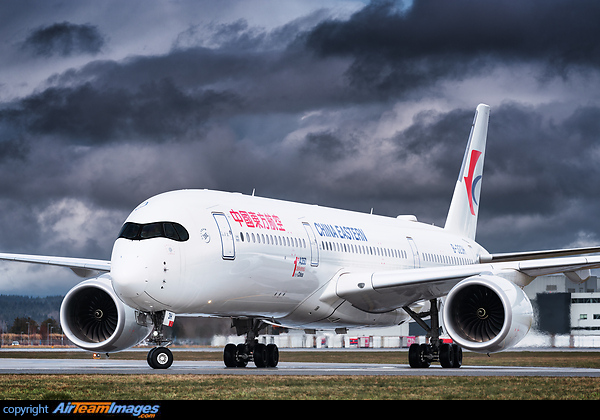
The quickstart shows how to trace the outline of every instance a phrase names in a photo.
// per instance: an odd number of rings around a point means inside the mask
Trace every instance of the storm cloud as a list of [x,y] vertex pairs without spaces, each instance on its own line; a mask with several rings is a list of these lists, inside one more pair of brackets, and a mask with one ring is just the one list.
[[78,54],[89,54],[94,55],[99,53],[105,43],[104,38],[96,26],[85,24],[74,24],[66,21],[35,29],[24,41],[24,48],[39,56],[48,56],[57,55],[65,57]]
[[[273,2],[234,1],[226,10],[215,0],[156,3],[137,1],[100,5],[72,2],[45,5],[37,11],[26,4],[0,5],[0,32],[8,41],[0,49],[8,64],[0,69],[0,247],[4,251],[107,259],[120,225],[135,206],[152,195],[178,188],[209,188],[264,196],[387,215],[414,214],[422,221],[443,226],[477,103],[489,103],[491,112],[477,240],[492,252],[527,250],[598,244],[600,227],[594,216],[599,206],[600,101],[595,93],[600,84],[599,7],[595,1],[536,0],[528,2],[459,0],[451,2],[436,0],[354,2],[349,0]],[[3,293],[62,294],[78,280],[66,270],[52,269],[48,286],[39,287],[40,268],[3,264],[0,282]]]

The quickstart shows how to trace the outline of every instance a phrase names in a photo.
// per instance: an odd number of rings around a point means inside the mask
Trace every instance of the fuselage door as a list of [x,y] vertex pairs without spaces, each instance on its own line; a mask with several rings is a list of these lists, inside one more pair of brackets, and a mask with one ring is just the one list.
[[412,237],[407,237],[408,242],[412,251],[413,256],[414,268],[420,268],[421,264],[420,261],[420,257],[417,246]]
[[221,240],[222,248],[222,258],[224,259],[231,260],[235,259],[235,250],[234,237],[229,223],[226,217],[223,213],[213,213],[213,216],[217,224],[219,231]]
[[318,243],[314,232],[309,223],[303,221],[303,225],[309,239],[310,246],[311,252],[311,266],[318,266],[319,262],[319,254]]

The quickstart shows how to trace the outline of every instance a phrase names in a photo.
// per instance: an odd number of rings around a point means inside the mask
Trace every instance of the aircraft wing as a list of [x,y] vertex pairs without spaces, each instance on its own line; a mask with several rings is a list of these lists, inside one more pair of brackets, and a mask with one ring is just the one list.
[[535,277],[550,274],[564,273],[571,280],[581,283],[589,277],[589,269],[600,268],[600,255],[557,258],[549,258],[492,263],[385,271],[378,271],[369,273],[343,272],[324,291],[321,300],[328,301],[337,298],[346,299],[357,308],[370,312],[384,312],[401,307],[410,305],[420,300],[438,298],[447,295],[458,282],[469,277],[485,274],[489,274],[513,280],[518,280],[527,284]]
[[480,257],[480,262],[484,263],[489,262],[500,262],[547,258],[587,254],[596,253],[600,253],[600,247],[586,247],[584,248],[577,248],[553,250],[534,251],[526,252],[502,253],[484,255]]
[[84,278],[96,276],[102,273],[110,272],[110,261],[102,260],[47,256],[32,255],[18,254],[0,253],[0,260],[23,262],[40,264],[58,266],[70,268],[77,275]]

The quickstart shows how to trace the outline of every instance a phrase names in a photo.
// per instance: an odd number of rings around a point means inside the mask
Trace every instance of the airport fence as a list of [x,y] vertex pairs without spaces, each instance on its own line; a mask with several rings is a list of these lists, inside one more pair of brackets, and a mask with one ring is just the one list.
[[[259,342],[266,344],[275,344],[280,348],[407,348],[413,343],[419,343],[424,342],[424,337],[404,336],[351,336],[344,334],[281,334],[277,335],[259,335]],[[212,338],[211,346],[218,347],[223,347],[228,343],[238,343],[243,341],[243,338],[236,335],[229,335],[227,336],[219,335]]]

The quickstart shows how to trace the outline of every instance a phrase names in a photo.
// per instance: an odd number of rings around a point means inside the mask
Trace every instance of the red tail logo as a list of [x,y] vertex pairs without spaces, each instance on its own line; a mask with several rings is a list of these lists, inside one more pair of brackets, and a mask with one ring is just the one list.
[[475,168],[479,158],[481,156],[482,152],[476,150],[472,150],[470,162],[469,167],[469,171],[468,176],[464,178],[468,196],[470,209],[472,215],[475,215],[474,204],[477,205],[477,201],[473,195],[475,190],[476,185],[481,179],[481,174],[474,179],[473,178]]

